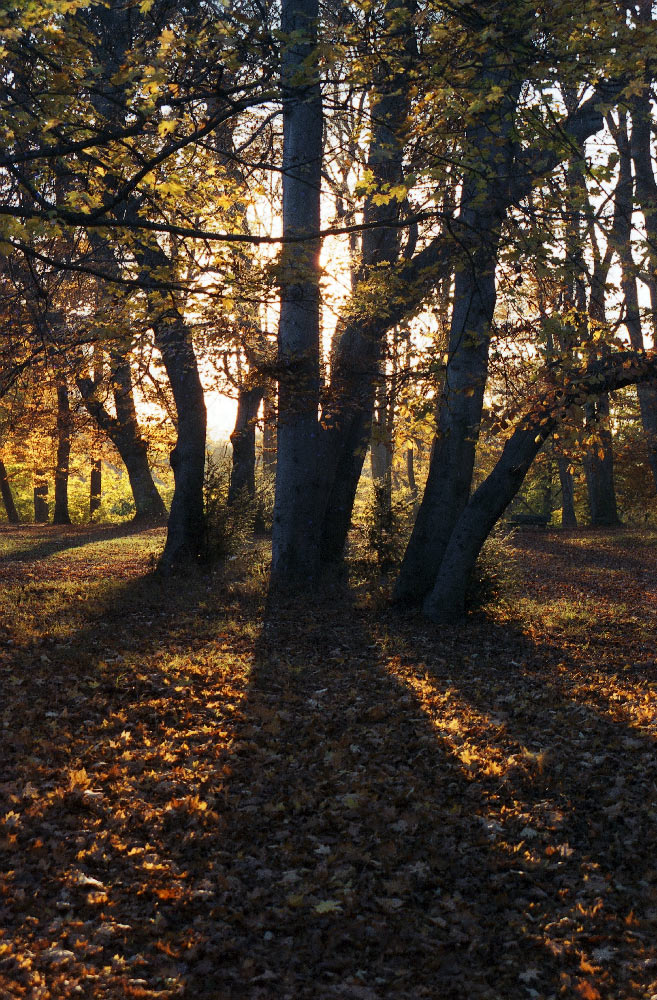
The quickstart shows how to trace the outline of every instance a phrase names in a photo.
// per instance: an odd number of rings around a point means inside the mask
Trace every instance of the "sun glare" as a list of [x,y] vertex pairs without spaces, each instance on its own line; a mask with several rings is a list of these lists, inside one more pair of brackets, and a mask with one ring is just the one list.
[[237,409],[237,400],[215,390],[206,391],[205,397],[207,412],[207,432],[208,442],[217,443],[228,440],[234,428]]

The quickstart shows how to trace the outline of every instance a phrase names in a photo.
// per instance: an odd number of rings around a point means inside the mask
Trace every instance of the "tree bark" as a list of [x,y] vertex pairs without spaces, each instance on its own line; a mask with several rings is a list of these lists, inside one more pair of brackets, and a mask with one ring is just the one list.
[[68,502],[68,491],[72,422],[68,390],[65,383],[61,382],[57,386],[57,444],[55,478],[55,498],[53,518],[53,524],[64,525],[71,524]]
[[587,423],[596,427],[596,432],[601,442],[599,450],[589,449],[584,460],[587,483],[591,524],[596,527],[612,527],[620,525],[614,483],[613,460],[613,450],[611,436],[607,423],[609,416],[609,398],[603,395],[587,404]]
[[311,237],[319,231],[323,124],[322,99],[316,70],[312,65],[317,43],[318,0],[282,0],[283,57],[282,62],[283,118],[283,236],[308,236],[300,242],[285,244],[281,257],[281,307],[278,336],[279,397],[277,439],[276,491],[273,522],[270,594],[307,587],[317,579],[320,559],[320,488],[318,453],[320,429],[318,417],[320,380],[319,348],[319,242]]
[[406,469],[408,486],[414,502],[416,501],[418,493],[414,465],[414,449],[412,445],[406,447]]
[[577,520],[574,502],[574,490],[573,477],[570,471],[568,459],[563,455],[557,455],[556,459],[561,489],[561,495],[562,499],[561,508],[562,513],[561,520],[562,527],[566,529],[573,529],[577,527]]
[[384,381],[380,381],[376,393],[376,402],[370,446],[371,466],[372,478],[376,487],[386,499],[385,505],[390,510],[392,499],[392,470],[393,458],[392,417],[390,412],[392,403]]
[[494,255],[487,248],[476,256],[474,266],[465,265],[456,276],[454,309],[450,340],[450,360],[440,410],[438,431],[424,494],[395,589],[395,600],[414,603],[426,594],[435,578],[452,529],[469,496],[487,374],[491,323],[496,299]]
[[468,500],[470,491],[488,370],[489,349],[496,298],[496,268],[500,226],[509,206],[509,186],[514,172],[515,144],[513,126],[520,88],[517,82],[505,80],[503,72],[496,68],[483,75],[482,86],[494,84],[506,91],[500,105],[484,113],[466,134],[466,155],[472,158],[477,169],[467,169],[463,182],[459,218],[465,237],[455,276],[454,299],[448,352],[449,356],[439,411],[437,438],[431,459],[426,487],[393,595],[398,602],[417,603],[428,593],[436,577],[452,530]]
[[[610,125],[619,153],[619,177],[615,194],[619,220],[616,247],[621,267],[621,285],[625,309],[625,325],[634,350],[643,350],[644,342],[637,288],[636,269],[632,254],[632,215],[633,205],[632,161],[633,155],[637,174],[637,194],[646,222],[647,233],[653,247],[657,229],[657,223],[652,210],[657,192],[650,149],[650,130],[644,127],[641,116],[647,111],[639,98],[634,107],[631,142],[628,133],[628,122],[626,112],[619,116],[618,126]],[[648,450],[648,458],[656,491],[657,487],[657,383],[637,385],[637,389],[642,425]],[[653,279],[649,283],[653,316],[653,330],[657,331],[655,320],[657,305],[657,285]]]
[[228,502],[231,506],[245,496],[251,499],[255,496],[255,463],[256,457],[255,436],[257,415],[265,391],[264,386],[260,385],[249,388],[241,387],[239,391],[237,412],[235,426],[230,438],[233,449],[231,475],[228,496]]
[[160,314],[153,324],[156,344],[161,353],[172,390],[177,412],[177,441],[169,457],[174,476],[174,491],[168,522],[167,539],[159,565],[166,571],[184,570],[197,563],[202,554],[204,539],[203,486],[204,481],[207,414],[202,386],[190,332],[176,306],[164,314]]
[[[657,383],[647,383],[637,386],[637,391],[642,425],[648,452],[648,460],[657,492]],[[625,305],[625,323],[632,347],[636,350],[643,350],[644,342],[640,316],[636,279],[634,275],[626,272],[627,268],[623,267],[622,287]],[[657,284],[653,282],[651,291],[657,292]],[[655,294],[653,308],[657,308],[657,294]]]
[[[610,407],[608,396],[603,394],[588,403],[585,409],[589,429],[594,430],[599,440],[599,446],[588,449],[584,463],[587,483],[591,524],[597,527],[611,527],[620,525],[615,488],[614,475],[613,441],[609,425]],[[598,254],[591,277],[589,308],[590,334],[595,332],[596,326],[606,327],[606,284],[612,260],[613,234],[603,258]],[[606,353],[608,349],[603,344],[602,353]],[[614,228],[618,225],[617,212]]]
[[10,524],[20,524],[20,518],[14,501],[10,483],[5,465],[2,459],[0,459],[0,494],[2,498],[6,513],[7,519]]

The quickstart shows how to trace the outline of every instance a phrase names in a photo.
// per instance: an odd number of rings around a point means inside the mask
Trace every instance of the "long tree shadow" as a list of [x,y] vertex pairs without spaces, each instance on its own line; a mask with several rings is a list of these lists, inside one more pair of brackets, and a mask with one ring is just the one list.
[[[621,721],[608,722],[592,712],[592,724],[553,747],[537,746],[532,710],[504,735],[508,768],[476,751],[477,740],[466,734],[473,724],[485,746],[496,742],[500,706],[483,684],[465,703],[466,714],[480,702],[476,720],[450,718],[446,729],[427,716],[425,700],[398,672],[394,638],[382,647],[362,616],[343,606],[329,621],[318,607],[302,613],[298,607],[262,638],[243,711],[251,717],[246,739],[234,748],[226,821],[228,841],[240,845],[230,863],[231,891],[220,896],[216,940],[205,945],[203,977],[221,965],[220,978],[207,982],[190,969],[189,995],[214,996],[219,982],[226,996],[508,997],[549,996],[571,989],[575,995],[595,996],[598,986],[618,996],[633,996],[642,967],[652,887],[631,874],[632,864],[646,865],[653,847],[649,822],[641,822],[637,801],[628,803],[632,861],[618,868],[623,840],[610,832],[619,815],[617,793],[600,798],[610,779],[599,745],[635,743],[645,755],[653,749]],[[590,709],[574,702],[567,689],[547,691],[558,728]],[[511,631],[505,642],[540,659],[543,651]],[[520,702],[546,690],[516,678]],[[435,677],[426,663],[422,688],[430,693]],[[446,677],[447,688],[458,692],[458,678]],[[417,650],[411,644],[408,657],[417,665]],[[233,955],[224,961],[226,941]],[[439,639],[433,651],[445,651]]]
[[[657,551],[657,536],[653,533],[646,538],[645,532],[634,529],[615,528],[611,529],[592,529],[585,531],[536,533],[518,532],[513,536],[513,544],[527,551],[582,570],[603,570],[614,573],[631,572],[638,573],[641,578],[647,578],[652,572],[646,567],[645,550]],[[628,536],[636,535],[636,552],[628,551]],[[622,565],[618,559],[622,550]]]
[[[2,787],[11,799],[5,812],[6,891],[2,913],[14,990],[37,987],[36,969],[56,997],[78,985],[104,997],[311,998],[529,998],[564,995],[634,997],[647,986],[653,885],[650,829],[638,798],[607,794],[634,781],[653,744],[621,718],[609,719],[570,688],[538,673],[554,664],[554,652],[530,642],[517,630],[470,624],[459,633],[421,631],[402,619],[375,620],[343,599],[283,609],[257,640],[252,630],[253,608],[216,583],[147,594],[151,584],[136,580],[114,596],[112,609],[98,607],[70,643],[87,658],[65,670],[67,650],[49,650],[60,681],[43,714],[44,669],[29,671],[18,653],[11,666],[25,705]],[[93,647],[99,623],[108,613],[113,655]]]
[[[51,556],[88,545],[142,534],[149,526],[141,522],[130,521],[115,525],[71,526],[66,527],[49,525],[26,525],[16,526],[0,525],[0,564],[28,562],[36,562],[47,559]],[[2,540],[4,534],[12,541],[17,535],[25,541],[20,547],[8,547],[8,551],[2,552]],[[153,523],[151,527],[162,528],[162,523]]]
[[557,647],[529,641],[520,628],[473,622],[463,629],[460,643],[444,631],[409,641],[402,628],[389,628],[389,647],[395,658],[395,672],[415,693],[440,734],[482,789],[494,845],[514,857],[514,872],[523,876],[519,886],[526,940],[535,940],[538,951],[520,979],[541,996],[554,994],[560,979],[583,996],[621,996],[652,995],[656,984],[653,944],[657,919],[657,869],[654,863],[654,828],[657,805],[657,705],[653,697],[654,671],[649,663],[645,676],[619,679],[611,667],[583,663]]

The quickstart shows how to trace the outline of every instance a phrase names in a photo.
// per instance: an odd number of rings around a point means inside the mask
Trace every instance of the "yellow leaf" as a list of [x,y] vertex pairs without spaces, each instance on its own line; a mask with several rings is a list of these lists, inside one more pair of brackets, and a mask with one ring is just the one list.
[[167,28],[162,31],[160,38],[160,47],[165,50],[171,47],[171,46],[175,40],[175,33],[171,29]]
[[163,195],[182,196],[185,192],[185,188],[177,181],[171,180],[158,185],[158,192]]
[[314,909],[316,913],[320,914],[331,913],[338,913],[342,911],[342,906],[340,901],[328,899],[315,905]]
[[168,119],[159,123],[157,132],[162,138],[174,132],[177,124],[177,119]]

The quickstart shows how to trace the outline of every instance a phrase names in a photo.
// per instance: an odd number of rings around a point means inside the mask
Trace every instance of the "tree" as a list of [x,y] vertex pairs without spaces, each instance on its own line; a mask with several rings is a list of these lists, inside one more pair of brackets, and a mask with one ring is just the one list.
[[319,470],[317,464],[319,437],[319,252],[318,241],[307,238],[319,232],[320,220],[323,115],[319,81],[314,61],[317,43],[318,0],[282,0],[281,25],[284,40],[281,69],[283,104],[283,169],[282,208],[283,236],[299,240],[286,244],[279,267],[281,303],[278,342],[279,396],[277,436],[278,448],[272,543],[272,589],[297,588],[316,578],[319,570],[320,552]]
[[55,496],[53,518],[53,524],[71,524],[68,502],[68,487],[72,424],[70,403],[68,389],[65,381],[59,380],[56,386],[57,410],[57,441],[55,475]]
[[463,616],[465,608],[466,589],[479,552],[494,525],[518,491],[529,468],[539,450],[572,405],[581,405],[589,396],[604,392],[612,392],[627,385],[640,383],[654,377],[657,370],[657,356],[629,351],[625,353],[608,355],[591,365],[587,371],[571,372],[567,383],[558,382],[556,386],[544,390],[545,401],[539,404],[522,418],[504,446],[502,453],[492,472],[466,503],[452,532],[432,590],[423,603],[423,613],[438,623],[451,622]]
[[16,508],[7,471],[4,462],[0,458],[0,490],[8,522],[12,524],[20,524],[20,518]]

